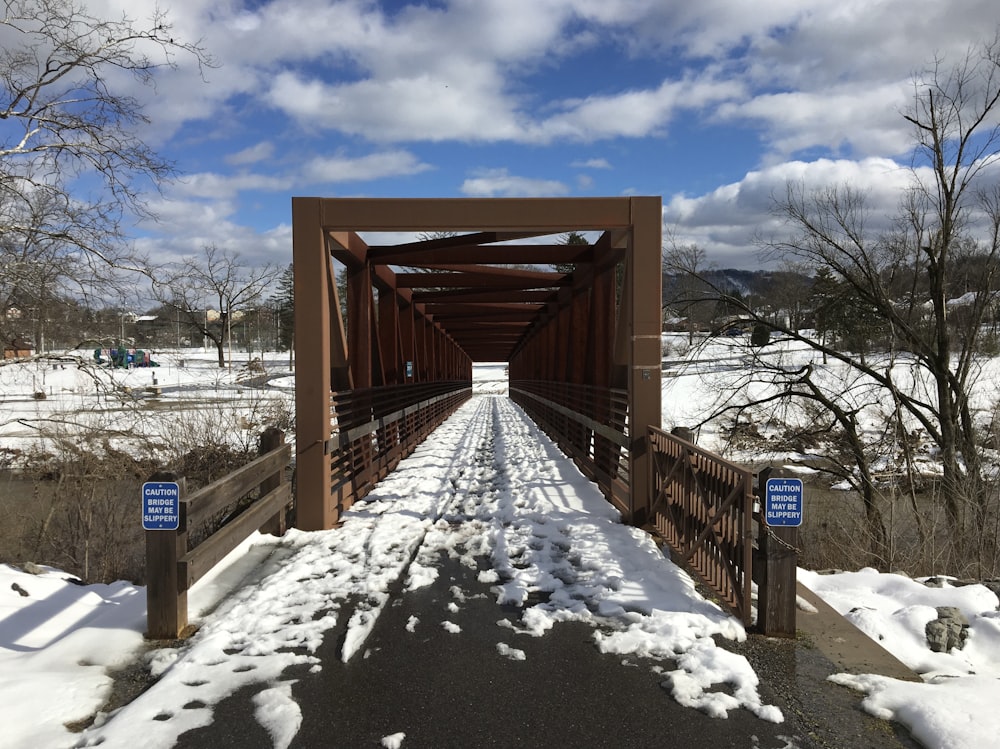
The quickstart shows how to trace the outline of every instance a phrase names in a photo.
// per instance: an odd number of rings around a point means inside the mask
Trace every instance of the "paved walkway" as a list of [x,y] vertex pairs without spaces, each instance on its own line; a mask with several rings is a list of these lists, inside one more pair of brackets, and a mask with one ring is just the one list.
[[[590,625],[565,622],[541,638],[498,635],[497,619],[517,617],[517,609],[497,606],[486,585],[478,582],[473,571],[451,560],[441,559],[441,575],[431,587],[395,595],[370,636],[365,652],[344,665],[339,658],[344,628],[330,632],[318,653],[324,664],[320,673],[285,674],[298,680],[291,691],[303,714],[302,726],[290,747],[303,749],[380,747],[382,738],[404,730],[403,749],[473,749],[477,747],[700,748],[807,749],[813,747],[852,749],[918,746],[888,725],[861,712],[859,694],[825,681],[827,675],[843,670],[843,664],[833,664],[811,638],[795,642],[751,635],[746,643],[731,646],[748,657],[760,676],[762,698],[781,708],[786,720],[779,724],[762,721],[743,709],[730,712],[728,719],[717,719],[677,704],[661,686],[652,661],[600,654],[595,647]],[[267,734],[253,718],[252,688],[217,705],[213,725],[184,734],[177,746],[190,749],[272,747]],[[469,596],[452,619],[463,628],[460,639],[438,627],[422,627],[416,636],[400,637],[411,616],[429,622],[439,618],[456,584]],[[496,657],[498,637],[526,653],[524,662]],[[857,629],[840,648],[865,638]]]

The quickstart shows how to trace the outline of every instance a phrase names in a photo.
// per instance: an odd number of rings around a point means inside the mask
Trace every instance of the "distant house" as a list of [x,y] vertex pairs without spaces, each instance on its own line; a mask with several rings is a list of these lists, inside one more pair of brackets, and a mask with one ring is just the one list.
[[22,338],[16,338],[5,345],[3,352],[3,357],[6,361],[10,359],[29,358],[34,352],[34,348],[32,343]]

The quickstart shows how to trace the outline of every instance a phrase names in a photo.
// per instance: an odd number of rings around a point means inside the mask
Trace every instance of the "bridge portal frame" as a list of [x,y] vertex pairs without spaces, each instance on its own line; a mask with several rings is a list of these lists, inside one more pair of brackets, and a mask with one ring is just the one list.
[[[471,384],[472,361],[496,361],[499,354],[510,362],[511,376],[530,390],[532,383],[552,383],[624,391],[627,404],[625,419],[587,416],[575,419],[586,426],[591,451],[606,429],[619,432],[627,466],[628,486],[615,492],[607,482],[601,487],[632,524],[646,523],[652,497],[650,456],[645,427],[661,424],[660,375],[662,205],[659,196],[609,198],[468,198],[438,199],[293,197],[292,202],[296,369],[296,525],[307,530],[331,529],[356,495],[333,491],[331,397],[335,392],[446,381]],[[600,232],[598,240],[573,256],[574,271],[563,274],[468,269],[476,263],[498,263],[495,242],[571,232]],[[438,292],[435,305],[418,301],[413,274],[396,274],[389,265],[392,257],[423,257],[433,264],[449,255],[450,259],[434,266],[449,274],[464,273],[478,289],[452,295],[456,309],[478,299],[495,303],[488,317],[476,317],[473,329],[462,318],[469,306],[456,316],[443,311],[449,297]],[[459,237],[388,247],[369,247],[358,232],[457,232]],[[504,245],[510,257],[536,252],[540,264],[568,257],[565,246]],[[541,299],[527,321],[502,306],[503,295],[518,288],[521,300]],[[347,328],[343,323],[335,275],[335,259],[347,277]],[[531,298],[523,290],[544,288],[548,292]],[[435,284],[445,284],[455,276],[436,274]],[[461,265],[452,264],[455,250],[462,254]],[[558,411],[567,410],[557,403],[546,402]]]

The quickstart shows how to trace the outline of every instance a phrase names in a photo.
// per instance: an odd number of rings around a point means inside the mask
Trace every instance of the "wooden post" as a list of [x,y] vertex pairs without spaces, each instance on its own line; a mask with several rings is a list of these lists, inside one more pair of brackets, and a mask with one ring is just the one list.
[[[187,520],[186,505],[182,499],[180,503],[180,515],[179,526],[176,531],[162,530],[145,531],[146,548],[147,639],[176,639],[188,625],[186,582],[179,577],[178,561],[187,551]],[[148,480],[154,482],[175,482],[179,484],[181,498],[185,493],[185,480],[170,472],[156,472]]]
[[758,603],[757,628],[762,634],[770,636],[794,637],[796,633],[796,587],[798,527],[767,526],[763,518],[763,506],[766,484],[772,469],[768,467],[758,472],[758,493],[761,503],[760,535],[758,539],[758,550],[754,557],[754,568],[753,576],[758,585]]
[[[276,427],[269,427],[260,435],[258,455],[262,456],[282,446],[285,440],[285,433]],[[287,530],[287,506],[282,506],[277,513],[260,528],[260,532],[278,536],[284,535]],[[264,496],[281,485],[285,481],[284,469],[264,479],[261,483],[259,489],[260,498]]]

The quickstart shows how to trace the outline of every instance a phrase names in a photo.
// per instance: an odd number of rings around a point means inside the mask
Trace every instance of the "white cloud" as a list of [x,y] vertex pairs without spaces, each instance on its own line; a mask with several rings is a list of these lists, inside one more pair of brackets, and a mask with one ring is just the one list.
[[269,141],[262,141],[227,156],[225,160],[228,164],[236,166],[243,166],[260,162],[268,159],[273,155],[275,148],[273,143]]
[[167,191],[170,196],[182,199],[193,198],[207,198],[215,200],[230,199],[242,191],[252,190],[273,192],[289,189],[292,183],[290,178],[275,175],[247,172],[241,172],[231,175],[206,172],[202,173],[186,174],[176,180]]
[[482,169],[475,173],[474,177],[464,180],[460,191],[465,195],[475,197],[549,197],[566,195],[569,191],[565,184],[558,181],[521,177],[510,175],[507,169]]
[[372,180],[391,176],[412,175],[432,169],[431,165],[422,162],[410,152],[397,150],[372,154],[356,158],[348,158],[339,156],[325,157],[316,157],[308,161],[301,169],[301,178],[313,184],[330,184],[344,182]]
[[870,158],[860,161],[822,159],[811,162],[795,161],[780,163],[748,174],[738,182],[721,186],[709,193],[698,197],[675,195],[665,202],[664,217],[667,231],[680,245],[694,243],[706,250],[711,260],[722,267],[754,267],[762,264],[753,237],[770,238],[788,230],[774,211],[777,202],[785,196],[788,185],[801,185],[808,190],[847,186],[866,193],[874,227],[888,228],[905,190],[913,183],[914,172],[887,158]]
[[382,81],[368,80],[342,85],[330,85],[315,78],[304,78],[289,71],[274,77],[271,90],[272,103],[289,115],[310,126],[329,128],[377,142],[469,140],[516,140],[521,129],[513,116],[514,104],[494,92],[498,85],[488,81],[488,71],[481,71],[485,77],[477,77],[475,70],[467,69],[460,74],[442,77],[425,74]]
[[901,115],[907,105],[908,83],[900,81],[860,90],[854,85],[838,87],[820,92],[791,92],[759,95],[743,103],[730,103],[720,106],[718,117],[729,121],[750,120],[760,124],[764,139],[772,148],[772,158],[782,158],[811,148],[824,147],[835,153],[846,151],[846,155],[870,156],[879,154],[900,155],[912,147],[912,132]]
[[[881,143],[898,141],[898,122],[873,110],[849,102],[863,90],[878,91],[904,80],[936,54],[955,55],[992,30],[981,22],[993,16],[993,0],[962,0],[959,7],[934,0],[890,0],[874,5],[866,0],[815,0],[804,6],[799,0],[705,0],[696,4],[655,0],[453,0],[433,5],[392,5],[356,0],[276,0],[249,7],[198,0],[176,0],[169,9],[179,40],[199,40],[222,64],[201,81],[193,59],[177,56],[177,71],[160,71],[156,96],[142,95],[159,133],[168,133],[186,120],[212,121],[239,96],[255,107],[276,107],[309,128],[328,128],[382,142],[465,140],[530,142],[644,136],[662,131],[677,111],[728,103],[727,116],[744,115],[765,128],[779,128],[773,142],[779,154],[842,142],[843,126],[860,121],[863,135],[848,139],[861,155],[877,153]],[[618,45],[619,54],[648,57],[651,64],[680,70],[654,88],[638,88],[623,79],[618,90],[555,103],[558,115],[547,117],[541,111],[552,103],[523,85],[524,77],[599,44]],[[103,6],[141,18],[152,6],[151,1],[105,0]],[[822,102],[833,95],[832,124],[821,128]],[[777,115],[783,103],[791,104],[800,118],[782,122]],[[691,82],[689,69],[707,66],[716,72]],[[759,101],[745,95],[751,84],[760,88]],[[801,97],[783,101],[783,93]]]
[[[839,171],[878,192],[893,181],[876,177],[880,157],[900,155],[909,147],[910,133],[898,112],[908,104],[910,76],[941,54],[947,65],[994,28],[994,0],[886,0],[874,4],[865,0],[702,0],[437,0],[432,3],[385,3],[372,0],[263,0],[250,4],[228,0],[172,0],[168,8],[178,40],[201,42],[222,65],[201,73],[190,56],[176,56],[177,68],[157,71],[155,92],[126,77],[113,77],[114,85],[138,97],[153,123],[142,136],[175,159],[192,143],[217,140],[233,175],[214,160],[166,191],[177,207],[160,211],[174,219],[171,231],[189,231],[188,244],[228,234],[246,241],[238,199],[246,191],[280,193],[300,184],[335,184],[418,174],[467,156],[420,151],[420,144],[526,144],[542,146],[602,141],[602,150],[617,155],[623,138],[634,142],[696,131],[700,123],[753,129],[769,151],[749,157],[757,171],[699,197],[674,196],[666,204],[681,229],[716,250],[746,256],[750,232],[774,220],[767,212],[769,192],[795,170],[819,184]],[[470,175],[459,188],[466,195],[562,195],[591,188],[594,181],[563,169],[546,179],[516,176],[532,169],[490,154],[489,159],[509,169],[469,172],[469,163],[456,163],[456,172]],[[609,71],[592,82],[573,65],[587,54],[614,55],[647,71],[641,78]],[[93,13],[147,18],[153,0],[95,0],[87,6]],[[617,193],[650,192],[651,177],[619,168],[600,177]],[[570,163],[571,169],[611,169],[609,161],[600,158]],[[382,151],[352,159],[362,141],[379,144]],[[791,161],[818,154],[833,155],[830,161]]]

